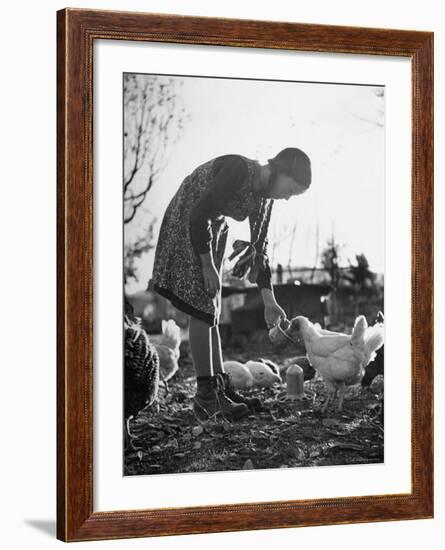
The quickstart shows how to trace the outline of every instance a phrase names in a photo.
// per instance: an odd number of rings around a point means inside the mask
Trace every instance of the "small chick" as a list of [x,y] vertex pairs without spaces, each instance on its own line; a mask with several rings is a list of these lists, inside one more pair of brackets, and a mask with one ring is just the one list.
[[149,337],[154,344],[158,353],[160,361],[160,370],[163,380],[166,381],[170,380],[178,370],[178,362],[180,355],[180,350],[181,336],[179,326],[172,319],[168,321],[162,321],[162,335],[153,335]]
[[250,371],[246,366],[241,363],[237,361],[224,361],[224,370],[231,375],[232,382],[235,388],[242,390],[247,390],[252,388],[254,382],[253,377]]
[[246,363],[246,366],[250,372],[253,378],[253,383],[255,387],[260,388],[268,388],[272,387],[276,383],[282,383],[281,376],[275,372],[271,367],[266,364],[262,362],[256,361],[250,361]]
[[270,368],[276,375],[280,376],[280,368],[277,364],[272,361],[268,359],[262,358],[260,358],[257,360],[265,364],[270,367]]

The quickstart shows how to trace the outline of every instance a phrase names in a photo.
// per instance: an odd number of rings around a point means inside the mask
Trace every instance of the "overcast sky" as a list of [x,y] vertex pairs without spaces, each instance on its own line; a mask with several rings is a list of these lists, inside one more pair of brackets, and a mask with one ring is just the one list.
[[[345,265],[359,253],[365,253],[374,272],[384,272],[384,171],[385,167],[384,118],[384,98],[377,93],[381,88],[349,85],[187,77],[180,77],[183,81],[183,103],[190,116],[183,134],[177,143],[168,166],[149,194],[146,206],[157,218],[156,235],[166,207],[184,178],[201,163],[222,154],[239,153],[263,163],[287,146],[302,148],[311,157],[313,178],[311,188],[304,194],[286,201],[275,201],[269,235],[271,242],[282,237],[280,245],[275,248],[274,261],[287,265],[291,254],[293,266],[312,266],[315,260],[317,223],[321,250],[333,231],[337,242],[344,245],[342,256]],[[138,264],[140,282],[128,288],[129,293],[144,288],[151,275],[154,253],[150,252]],[[248,224],[229,221],[231,226],[229,241],[249,236]],[[291,251],[291,230],[296,221],[298,227]],[[125,226],[126,238],[132,238],[132,226]]]

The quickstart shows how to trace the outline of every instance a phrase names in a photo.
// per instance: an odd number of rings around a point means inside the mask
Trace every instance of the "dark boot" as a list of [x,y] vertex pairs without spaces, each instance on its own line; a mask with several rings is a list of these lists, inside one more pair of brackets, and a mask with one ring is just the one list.
[[262,410],[263,406],[259,398],[253,397],[251,398],[245,397],[237,392],[236,392],[230,373],[223,372],[225,373],[219,373],[218,375],[222,381],[223,388],[226,396],[231,400],[236,403],[243,403],[249,408],[255,410]]
[[216,376],[210,377],[199,377],[197,381],[198,385],[197,391],[193,401],[193,410],[196,417],[199,421],[206,421],[213,417],[223,417],[229,420],[237,420],[249,414],[247,405],[240,403],[235,403],[226,396],[222,388],[220,379]]

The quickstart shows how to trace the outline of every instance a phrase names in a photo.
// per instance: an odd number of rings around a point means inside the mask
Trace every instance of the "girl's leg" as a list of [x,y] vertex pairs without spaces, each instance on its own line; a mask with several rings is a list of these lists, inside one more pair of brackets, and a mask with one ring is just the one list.
[[[197,390],[194,400],[193,408],[196,418],[200,421],[206,421],[215,416],[221,414],[228,419],[235,419],[240,418],[248,414],[248,407],[242,403],[235,403],[227,397],[220,387],[219,378],[214,375],[212,364],[212,328],[205,322],[190,316],[189,335],[191,351],[197,378]],[[222,366],[222,358],[217,360],[221,366]],[[217,357],[221,357],[221,355],[217,352]],[[217,342],[219,342],[219,336]]]
[[213,371],[215,375],[224,372],[221,342],[218,325],[211,327],[212,356]]
[[218,324],[214,327],[211,327],[212,353],[212,358],[213,370],[215,375],[222,374],[222,378],[224,386],[224,393],[234,404],[243,404],[250,408],[254,409],[258,408],[261,409],[261,403],[259,399],[255,397],[245,397],[239,394],[236,390],[231,379],[230,375],[225,373],[223,362],[221,343]]
[[[218,322],[215,327],[211,327],[212,358],[213,370],[214,374],[216,375],[224,372],[222,352],[221,342]],[[221,314],[222,300],[222,286],[216,298],[216,307],[218,311],[218,319]],[[219,271],[220,278],[222,281],[222,262]]]
[[211,329],[210,325],[201,320],[194,317],[190,316],[189,331],[189,338],[192,357],[195,370],[197,377],[213,376],[212,361],[212,346]]

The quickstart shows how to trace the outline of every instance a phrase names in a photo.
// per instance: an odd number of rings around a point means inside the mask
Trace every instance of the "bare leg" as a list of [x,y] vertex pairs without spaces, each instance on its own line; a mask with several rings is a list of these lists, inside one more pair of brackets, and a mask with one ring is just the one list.
[[[212,330],[210,325],[191,316],[189,330],[190,344],[193,361],[197,378],[197,389],[195,397],[193,399],[193,411],[198,422],[206,422],[220,415],[227,419],[238,419],[248,414],[249,410],[246,404],[242,403],[235,403],[225,395],[220,382],[220,376],[216,377],[213,371],[212,352]],[[220,363],[219,355],[218,346],[216,346],[216,354],[218,363]]]
[[212,346],[211,329],[210,325],[203,321],[194,317],[190,316],[189,331],[189,336],[191,352],[194,366],[197,377],[209,376],[213,376],[212,359]]
[[211,328],[212,353],[212,358],[213,370],[215,375],[224,372],[222,352],[221,343],[218,325]]

